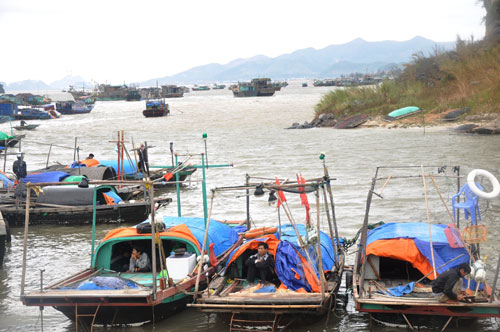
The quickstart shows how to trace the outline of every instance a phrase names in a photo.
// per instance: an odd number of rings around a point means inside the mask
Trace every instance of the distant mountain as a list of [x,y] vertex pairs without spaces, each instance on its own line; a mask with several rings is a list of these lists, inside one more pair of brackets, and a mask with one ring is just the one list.
[[75,76],[69,75],[59,80],[54,81],[50,85],[51,88],[65,90],[69,89],[70,86],[73,86],[75,90],[80,90],[84,89],[86,90],[90,90],[94,88],[94,86],[90,84],[91,83],[85,81],[85,79],[80,76]]
[[49,85],[48,85],[42,81],[38,80],[23,80],[25,81],[14,82],[9,84],[4,87],[6,92],[13,91],[30,91],[45,90],[49,90],[51,89]]
[[[273,58],[262,55],[258,55],[247,59],[236,59],[226,64],[218,64],[214,63],[198,66],[174,75],[151,79],[140,83],[141,87],[168,84],[186,84],[243,81],[258,77],[269,77],[275,80],[297,78],[333,78],[357,72],[362,73],[374,73],[380,70],[397,67],[404,63],[411,61],[412,55],[419,52],[428,55],[436,50],[449,50],[454,48],[455,42],[437,42],[418,36],[408,41],[388,41],[368,42],[359,38],[347,43],[338,45],[331,45],[321,49],[307,48]],[[67,76],[48,85],[41,81],[27,80],[4,85],[5,91],[67,90],[71,84],[75,89],[94,89],[93,85],[87,82],[80,76]]]
[[224,65],[218,64],[211,64],[198,66],[175,75],[153,79],[141,83],[141,86],[155,85],[157,80],[159,84],[174,83],[202,83],[228,81],[249,80],[256,77],[270,77],[274,79],[307,78],[331,78],[355,72],[372,73],[382,68],[387,68],[411,61],[412,55],[419,52],[428,55],[436,49],[448,50],[454,48],[455,42],[446,42],[438,43],[422,37],[416,37],[407,41],[390,41],[368,42],[359,38],[345,44],[331,45],[319,50],[308,48],[299,50],[273,58],[258,56],[247,59],[237,59]]

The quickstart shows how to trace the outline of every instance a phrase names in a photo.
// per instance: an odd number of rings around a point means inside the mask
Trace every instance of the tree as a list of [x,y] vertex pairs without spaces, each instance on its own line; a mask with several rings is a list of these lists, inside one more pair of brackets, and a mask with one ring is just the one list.
[[486,10],[485,23],[485,39],[489,41],[496,42],[500,42],[500,0],[483,0],[483,5]]

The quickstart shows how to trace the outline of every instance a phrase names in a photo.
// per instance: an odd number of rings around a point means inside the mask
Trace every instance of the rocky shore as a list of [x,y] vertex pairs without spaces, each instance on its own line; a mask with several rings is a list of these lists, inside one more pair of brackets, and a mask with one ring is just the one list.
[[481,134],[500,134],[500,114],[495,113],[483,114],[465,115],[471,110],[467,109],[455,109],[441,113],[429,112],[416,114],[411,116],[390,122],[384,119],[384,116],[370,116],[358,115],[357,118],[351,117],[346,119],[352,119],[352,123],[345,126],[345,119],[338,119],[332,114],[323,114],[317,118],[310,122],[305,122],[302,124],[296,122],[286,129],[305,129],[323,127],[330,127],[336,129],[369,128],[384,128],[391,129],[402,128],[441,127],[446,127],[461,132]]

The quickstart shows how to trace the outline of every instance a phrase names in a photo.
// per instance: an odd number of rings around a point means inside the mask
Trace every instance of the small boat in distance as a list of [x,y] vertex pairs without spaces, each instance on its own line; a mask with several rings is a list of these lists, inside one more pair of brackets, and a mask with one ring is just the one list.
[[192,91],[206,91],[210,90],[210,87],[206,85],[200,85],[202,86],[195,85],[192,89]]
[[232,89],[234,97],[254,97],[273,96],[276,90],[272,83],[270,78],[256,78],[249,82],[238,82],[238,85]]
[[14,126],[13,128],[17,130],[32,130],[36,129],[39,125],[40,124],[29,124],[31,125],[26,125]]
[[161,88],[161,94],[163,98],[178,98],[183,97],[184,92],[183,88],[176,85],[162,85]]
[[147,109],[143,110],[143,115],[146,117],[162,117],[167,115],[170,114],[169,105],[165,103],[165,99],[160,99],[156,100],[150,100],[146,101],[146,108]]

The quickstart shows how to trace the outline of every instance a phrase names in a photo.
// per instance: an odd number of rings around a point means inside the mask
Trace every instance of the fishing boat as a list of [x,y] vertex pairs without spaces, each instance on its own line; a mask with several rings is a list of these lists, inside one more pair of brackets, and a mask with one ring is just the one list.
[[137,89],[129,89],[125,98],[126,101],[140,101],[142,97]]
[[216,90],[225,89],[226,85],[224,84],[214,84],[212,88],[212,89]]
[[[85,176],[71,176],[64,172],[57,171],[35,174],[30,174],[18,184],[14,193],[8,198],[4,198],[0,210],[9,226],[15,227],[25,224],[25,209],[19,207],[27,205],[26,192],[26,183],[36,185],[39,195],[29,199],[30,224],[64,224],[68,225],[83,224],[92,222],[93,211],[96,210],[96,223],[114,222],[125,223],[136,223],[147,218],[151,208],[150,203],[144,200],[134,200],[126,201],[121,198],[115,186],[107,185],[89,186]],[[171,202],[171,198],[163,197],[157,197],[154,202],[160,205],[165,205]]]
[[196,85],[191,88],[192,91],[206,91],[210,90],[210,87],[206,85]]
[[[251,177],[244,187],[217,188],[212,191],[243,190],[256,189],[256,195],[264,195],[265,191],[269,191],[269,202],[278,201],[278,209],[282,209],[288,217],[290,223],[283,224],[278,220],[275,226],[250,229],[245,232],[246,241],[231,252],[223,270],[212,280],[206,290],[196,299],[196,303],[188,306],[195,307],[206,313],[216,313],[230,318],[230,330],[243,330],[251,326],[273,331],[294,321],[298,323],[309,318],[314,320],[331,311],[340,285],[344,267],[344,255],[338,235],[334,212],[329,210],[329,206],[333,206],[333,199],[329,185],[330,179],[326,171],[326,176],[316,179],[306,180],[300,175],[296,181],[283,184],[277,179],[272,183],[253,182]],[[271,274],[271,278],[254,283],[250,274],[250,260],[255,259],[258,246],[265,242],[268,247],[267,253],[273,257],[274,269]],[[302,202],[306,207],[306,223],[302,224],[295,221],[291,215],[284,192],[299,195]],[[309,215],[307,193],[317,193],[317,219],[314,223]],[[323,197],[328,223],[321,224],[319,213],[319,197]],[[329,235],[321,230],[322,227],[329,230]],[[327,199],[327,188],[330,195]],[[247,209],[247,220],[250,213]]]
[[[91,249],[91,266],[40,291],[24,292],[26,263],[23,267],[23,272],[21,280],[21,299],[26,306],[52,306],[63,313],[78,324],[85,324],[91,328],[96,324],[110,325],[149,322],[156,322],[181,309],[192,299],[190,292],[194,289],[204,289],[208,279],[214,274],[219,263],[225,261],[232,250],[241,243],[242,239],[232,227],[207,217],[206,191],[203,184],[204,209],[204,218],[174,217],[164,217],[161,222],[155,221],[155,209],[151,210],[150,219],[134,227],[113,229],[109,232],[94,251],[94,234]],[[139,268],[134,268],[133,262],[127,254],[138,250],[150,258],[150,264],[145,264]],[[151,181],[125,181],[129,184],[135,183],[142,186],[148,193],[147,198],[150,205],[154,207],[154,190]],[[25,223],[25,235],[28,231],[29,223]],[[25,240],[24,249],[25,254],[28,246]],[[202,154],[202,167],[206,167]],[[29,219],[29,206],[26,211]],[[178,205],[180,216],[180,199]],[[33,186],[28,182],[27,187]]]
[[160,99],[158,100],[150,100],[146,101],[146,108],[143,112],[144,117],[161,117],[166,116],[170,114],[169,105],[165,103],[165,99]]
[[238,85],[232,89],[234,97],[254,97],[273,96],[276,90],[272,84],[270,78],[256,78],[249,82],[238,82]]
[[40,120],[55,119],[60,117],[60,113],[55,110],[46,110],[38,108],[32,107],[19,107],[16,114],[13,117],[18,120]]
[[2,148],[9,147],[14,147],[20,140],[21,139],[25,137],[25,135],[18,135],[12,136],[7,134],[3,132],[0,132],[0,147],[4,147]]
[[90,113],[92,110],[95,104],[87,103],[83,100],[79,100],[75,102],[71,101],[63,102],[60,102],[56,103],[56,109],[59,113],[67,115],[70,114],[83,114]]
[[[371,325],[372,320],[386,324],[407,326],[412,330],[417,326],[438,326],[443,331],[455,317],[461,321],[481,318],[500,317],[500,301],[492,290],[496,289],[500,260],[497,265],[493,285],[489,285],[485,278],[484,262],[480,259],[480,244],[486,241],[486,225],[480,225],[478,197],[486,197],[481,186],[476,180],[478,170],[472,171],[467,177],[467,182],[461,187],[460,166],[425,166],[391,167],[387,166],[376,169],[368,195],[363,226],[360,232],[359,250],[354,262],[353,294],[356,310],[368,313]],[[462,292],[456,301],[438,294],[433,294],[433,281],[446,270],[458,269],[463,262],[474,266],[476,270],[463,279]],[[457,190],[451,193],[451,208],[444,198],[448,193],[442,193],[440,188],[450,188],[449,183],[457,183]],[[498,181],[488,172],[481,170],[491,182],[496,196],[500,191]],[[376,210],[378,224],[369,224],[371,210]],[[460,220],[460,212],[463,208],[466,220]],[[469,189],[475,187],[474,193]]]
[[30,124],[28,125],[24,125],[16,126],[12,127],[17,130],[32,130],[36,129],[39,125],[40,124]]
[[163,98],[178,98],[183,97],[184,91],[183,87],[180,87],[176,85],[162,85],[161,88],[161,94]]
[[414,115],[422,111],[421,110],[420,108],[415,106],[409,106],[402,108],[392,111],[383,119],[389,122],[404,118],[410,116]]

